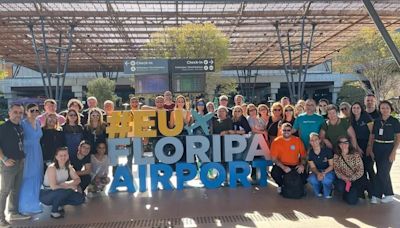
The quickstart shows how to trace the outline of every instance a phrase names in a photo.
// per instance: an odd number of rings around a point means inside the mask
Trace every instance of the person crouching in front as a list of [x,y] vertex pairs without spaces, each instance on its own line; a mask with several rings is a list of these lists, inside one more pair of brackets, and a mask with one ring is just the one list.
[[85,199],[82,193],[78,192],[78,187],[80,183],[80,178],[76,173],[74,169],[70,164],[68,150],[65,146],[57,149],[55,155],[54,162],[49,165],[45,173],[43,184],[44,186],[40,193],[40,200],[44,205],[52,206],[51,213],[52,218],[61,218],[64,216],[64,212],[63,205],[79,205],[83,203]]
[[301,198],[304,194],[304,186],[306,178],[305,168],[306,154],[305,147],[300,138],[292,135],[292,125],[289,123],[283,123],[281,130],[283,135],[278,137],[272,142],[271,149],[271,156],[274,164],[270,174],[278,186],[278,193],[287,198]]

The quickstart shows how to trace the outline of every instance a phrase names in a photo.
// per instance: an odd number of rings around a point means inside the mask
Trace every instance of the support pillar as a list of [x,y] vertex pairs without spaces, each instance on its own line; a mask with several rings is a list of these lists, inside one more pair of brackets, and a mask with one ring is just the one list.
[[277,97],[278,91],[280,88],[280,83],[271,83],[270,90],[270,100],[277,101]]
[[83,100],[83,90],[82,86],[72,86],[71,89],[74,94],[74,98],[75,97],[80,100]]
[[329,92],[333,93],[332,94],[332,104],[336,104],[337,103],[338,95],[343,85],[343,81],[335,81],[334,84],[329,87]]

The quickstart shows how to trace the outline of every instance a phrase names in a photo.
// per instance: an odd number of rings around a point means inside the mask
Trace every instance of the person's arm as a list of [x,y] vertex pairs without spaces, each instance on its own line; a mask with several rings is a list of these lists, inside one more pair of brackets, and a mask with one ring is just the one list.
[[395,139],[394,146],[391,153],[389,157],[389,161],[392,162],[394,162],[396,157],[396,152],[398,147],[400,143],[400,133],[396,133],[398,134],[395,134]]
[[373,122],[369,122],[371,123],[367,123],[369,124],[367,125],[370,132],[370,133],[369,137],[366,151],[366,155],[371,157],[373,159],[374,157],[372,149],[373,145],[374,137],[373,130],[373,126],[374,126]]
[[318,169],[316,167],[314,161],[310,160],[309,159],[308,163],[312,172],[318,176],[320,173]]
[[323,141],[326,146],[327,147],[331,149],[333,149],[333,145],[332,144],[326,137],[326,132],[325,130],[321,128],[320,131],[319,136],[320,134],[321,141]]
[[74,179],[71,174],[71,168],[69,172],[71,179],[72,180],[63,182],[64,183],[57,184],[56,177],[56,169],[54,166],[50,166],[47,171],[49,184],[51,186],[49,186],[52,190],[61,189],[76,189],[76,186],[80,183],[80,179],[79,177]]
[[87,163],[84,165],[84,169],[80,171],[75,171],[78,176],[89,175],[91,174],[91,163]]
[[14,166],[15,162],[15,160],[11,159],[4,155],[4,154],[1,148],[0,149],[0,157],[1,163],[2,161],[4,165],[8,167]]
[[298,131],[299,127],[299,120],[300,122],[299,118],[296,118],[293,125],[292,130],[292,135]]
[[347,132],[350,138],[351,142],[353,146],[356,150],[357,151],[361,154],[365,153],[364,152],[359,146],[357,142],[356,136],[353,126],[352,128],[351,124],[347,130]]
[[334,169],[333,166],[333,159],[328,159],[328,162],[329,164],[328,168],[327,168],[322,172],[325,176],[325,174],[330,172]]

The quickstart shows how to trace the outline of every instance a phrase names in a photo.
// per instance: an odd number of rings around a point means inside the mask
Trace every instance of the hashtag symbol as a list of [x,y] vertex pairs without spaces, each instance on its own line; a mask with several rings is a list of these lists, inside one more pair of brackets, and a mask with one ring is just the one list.
[[132,116],[131,118],[130,112],[121,112],[115,111],[109,116],[107,116],[107,120],[109,124],[109,125],[106,129],[109,138],[126,138],[128,134],[129,130],[129,125],[131,121]]

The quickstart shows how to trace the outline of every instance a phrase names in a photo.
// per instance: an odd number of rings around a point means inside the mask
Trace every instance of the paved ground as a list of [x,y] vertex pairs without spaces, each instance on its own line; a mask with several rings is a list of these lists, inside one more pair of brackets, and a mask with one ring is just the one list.
[[[107,196],[103,195],[92,196],[83,206],[75,207],[67,206],[65,218],[57,220],[49,218],[49,208],[45,206],[45,212],[36,216],[29,221],[15,223],[15,227],[27,227],[31,226],[46,227],[308,227],[400,227],[400,196],[396,195],[396,201],[388,204],[371,205],[368,201],[361,201],[357,206],[348,206],[337,197],[330,200],[315,198],[308,188],[308,194],[304,199],[298,200],[285,199],[276,194],[276,188],[272,183],[264,188],[255,187],[247,188],[240,187],[236,189],[224,188],[213,190],[208,190],[201,188],[192,188],[181,191],[162,191],[131,194],[121,192]],[[399,154],[392,170],[392,177],[396,194],[400,192],[400,154]]]

